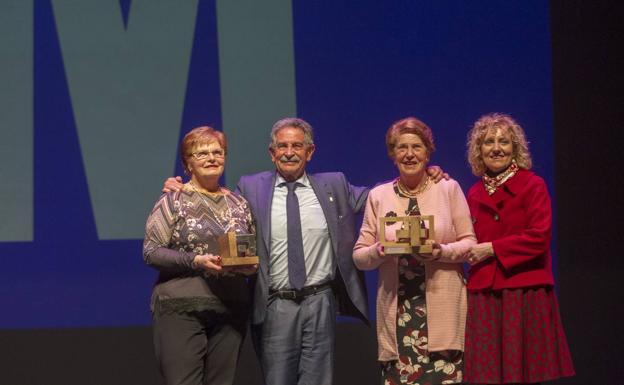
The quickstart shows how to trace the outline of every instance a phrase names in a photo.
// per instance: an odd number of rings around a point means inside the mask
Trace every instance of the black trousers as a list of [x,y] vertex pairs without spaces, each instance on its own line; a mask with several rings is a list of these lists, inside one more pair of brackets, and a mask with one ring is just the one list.
[[236,367],[245,331],[245,322],[234,318],[228,314],[223,314],[207,311],[199,312],[164,314],[155,314],[153,318],[153,334],[156,356],[163,376],[167,385],[231,385],[234,380]]

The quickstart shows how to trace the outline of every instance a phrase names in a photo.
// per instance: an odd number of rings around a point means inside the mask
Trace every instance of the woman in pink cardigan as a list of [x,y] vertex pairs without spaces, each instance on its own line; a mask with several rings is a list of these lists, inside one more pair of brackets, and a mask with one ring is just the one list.
[[[427,162],[435,148],[430,128],[418,119],[410,117],[394,123],[385,135],[388,154],[399,170],[399,177],[392,181],[375,187],[369,194],[363,223],[353,256],[356,266],[362,270],[379,269],[379,277],[376,312],[377,318],[378,358],[382,366],[382,379],[384,384],[418,383],[443,384],[462,382],[464,337],[467,301],[462,267],[463,257],[476,242],[467,203],[460,187],[455,180],[443,180],[436,184],[432,183],[426,173]],[[434,215],[435,241],[431,254],[387,255],[379,242],[379,218],[405,215]],[[399,224],[385,227],[387,238]]]

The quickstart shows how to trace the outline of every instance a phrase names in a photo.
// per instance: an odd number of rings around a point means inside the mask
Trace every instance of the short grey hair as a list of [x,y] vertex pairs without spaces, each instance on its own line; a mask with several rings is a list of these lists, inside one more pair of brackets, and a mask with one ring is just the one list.
[[304,134],[304,142],[306,145],[310,145],[314,144],[313,137],[313,129],[311,125],[307,122],[299,118],[295,118],[290,117],[281,119],[274,123],[271,131],[270,138],[271,140],[270,145],[271,149],[275,147],[277,140],[276,136],[278,131],[282,129],[290,127],[297,128],[302,130]]

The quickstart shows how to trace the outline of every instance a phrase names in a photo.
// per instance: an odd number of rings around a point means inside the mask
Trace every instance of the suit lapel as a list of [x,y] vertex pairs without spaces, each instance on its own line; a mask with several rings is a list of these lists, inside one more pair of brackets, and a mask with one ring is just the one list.
[[259,223],[259,227],[263,229],[262,233],[266,248],[270,253],[271,213],[271,206],[274,188],[275,178],[275,172],[263,175],[259,183],[256,197],[257,201],[258,215],[256,219]]
[[323,211],[326,220],[334,254],[334,255],[338,255],[337,251],[338,229],[337,217],[336,200],[333,191],[329,185],[312,174],[308,174],[308,179],[316,196]]

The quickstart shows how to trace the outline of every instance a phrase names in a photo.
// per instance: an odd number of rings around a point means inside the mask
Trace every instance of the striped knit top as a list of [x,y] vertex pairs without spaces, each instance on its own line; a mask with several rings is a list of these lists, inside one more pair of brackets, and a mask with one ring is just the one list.
[[255,232],[247,201],[242,197],[224,188],[222,194],[205,194],[186,188],[180,191],[164,194],[158,199],[147,220],[143,251],[143,256],[146,263],[160,272],[152,293],[151,310],[167,313],[210,310],[218,312],[226,312],[230,306],[238,306],[249,303],[246,279],[243,275],[208,273],[194,268],[192,262],[195,255],[208,254],[219,255],[218,237],[228,231],[247,234]]

